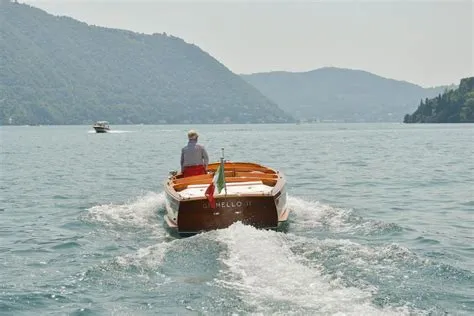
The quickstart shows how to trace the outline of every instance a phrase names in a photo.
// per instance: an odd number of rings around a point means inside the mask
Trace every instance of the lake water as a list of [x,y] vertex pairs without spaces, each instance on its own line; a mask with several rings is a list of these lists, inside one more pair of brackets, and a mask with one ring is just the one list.
[[[201,315],[205,314],[320,315],[474,315],[474,125],[334,124],[297,125],[212,125],[112,126],[113,133],[96,134],[87,126],[0,127],[1,147],[0,222],[0,315]],[[279,169],[287,175],[291,211],[288,232],[262,231],[237,223],[227,229],[209,232],[186,238],[175,238],[165,229],[163,183],[170,170],[179,168],[180,148],[186,144],[186,130],[196,128],[213,161],[218,160],[222,146],[227,160],[257,162]]]

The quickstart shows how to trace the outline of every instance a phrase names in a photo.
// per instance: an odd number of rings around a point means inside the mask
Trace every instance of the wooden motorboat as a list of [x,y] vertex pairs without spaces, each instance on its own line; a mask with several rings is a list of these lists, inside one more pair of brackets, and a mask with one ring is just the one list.
[[[276,229],[288,219],[289,211],[287,204],[286,179],[283,173],[256,163],[244,162],[230,162],[221,160],[221,162],[212,163],[208,165],[208,174],[186,177],[181,174],[171,173],[164,183],[166,198],[166,209],[165,220],[170,229],[175,229],[181,235],[187,235],[212,230],[225,228],[238,221],[244,224],[264,229]],[[213,195],[215,204],[211,203],[205,194],[210,185],[219,166],[223,166],[225,178],[225,190]]]
[[110,131],[110,127],[108,122],[106,121],[97,121],[93,126],[93,127],[97,133],[105,133],[109,131]]

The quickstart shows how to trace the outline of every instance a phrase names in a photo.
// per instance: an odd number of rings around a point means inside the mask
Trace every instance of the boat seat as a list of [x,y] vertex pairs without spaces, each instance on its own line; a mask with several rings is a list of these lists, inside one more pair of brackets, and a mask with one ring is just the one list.
[[[203,181],[210,182],[210,180],[214,177],[214,173],[209,173],[207,174],[199,175],[187,177],[180,177],[173,180],[174,184],[194,183],[196,181]],[[233,177],[236,173],[232,170],[227,170],[229,171],[225,171],[225,176],[228,177]]]
[[[226,189],[217,194],[217,196],[221,196],[227,194],[236,195],[249,194],[271,194],[272,190],[272,187],[264,185],[261,181],[248,181],[250,182],[227,183]],[[178,193],[183,198],[188,198],[203,197],[205,191],[209,185],[189,185],[188,187]]]
[[276,173],[272,173],[254,172],[242,171],[238,171],[234,173],[236,177],[252,177],[264,179],[278,178],[278,176]]
[[[246,182],[241,182],[227,183],[226,186],[228,187],[237,186],[250,185],[254,185],[263,184],[262,181],[250,181]],[[196,184],[194,185],[188,185],[187,187],[188,189],[195,188],[207,188],[209,184]]]
[[[270,186],[275,186],[278,180],[278,178],[269,178],[253,177],[247,176],[249,177],[226,177],[226,183],[243,182],[255,181],[259,181],[259,180],[264,184]],[[186,188],[190,185],[200,185],[198,184],[204,185],[202,184],[209,185],[211,182],[211,178],[207,179],[199,179],[182,183],[174,184],[173,187],[176,191],[180,191],[185,189]]]
[[[233,165],[225,163],[225,169],[228,170],[234,170],[235,172],[242,171],[250,172],[255,171],[265,173],[274,173],[274,171],[270,169],[263,167],[258,167],[251,165],[241,165],[235,164]],[[218,166],[211,166],[209,165],[207,170],[215,172],[216,171]]]

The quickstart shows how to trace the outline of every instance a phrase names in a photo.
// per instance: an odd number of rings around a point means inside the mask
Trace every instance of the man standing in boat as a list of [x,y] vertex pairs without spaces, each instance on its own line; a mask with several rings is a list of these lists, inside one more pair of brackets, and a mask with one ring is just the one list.
[[197,175],[206,174],[209,160],[207,152],[203,145],[197,143],[198,139],[198,135],[196,131],[190,130],[188,133],[188,144],[182,148],[181,157],[181,172],[183,173],[183,177],[187,177]]

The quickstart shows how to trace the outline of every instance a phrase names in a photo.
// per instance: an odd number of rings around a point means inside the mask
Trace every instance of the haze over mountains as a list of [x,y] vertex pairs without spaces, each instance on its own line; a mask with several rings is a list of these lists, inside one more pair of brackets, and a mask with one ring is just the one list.
[[89,124],[96,120],[107,120],[114,124],[143,123],[147,124],[170,123],[280,123],[298,120],[371,121],[402,121],[404,114],[415,111],[421,99],[438,95],[445,87],[426,89],[410,83],[386,79],[363,71],[333,68],[325,68],[303,73],[274,72],[248,75],[236,75],[214,58],[195,45],[189,44],[178,38],[164,34],[145,35],[127,31],[91,26],[68,17],[56,17],[34,7],[0,0],[0,124]]
[[253,85],[288,112],[293,114],[296,118],[305,121],[326,121],[371,122],[400,122],[405,114],[413,111],[422,98],[437,96],[449,87],[424,88],[411,83],[384,78],[365,71],[328,67],[306,72],[295,73],[282,71],[241,75],[245,80]]

